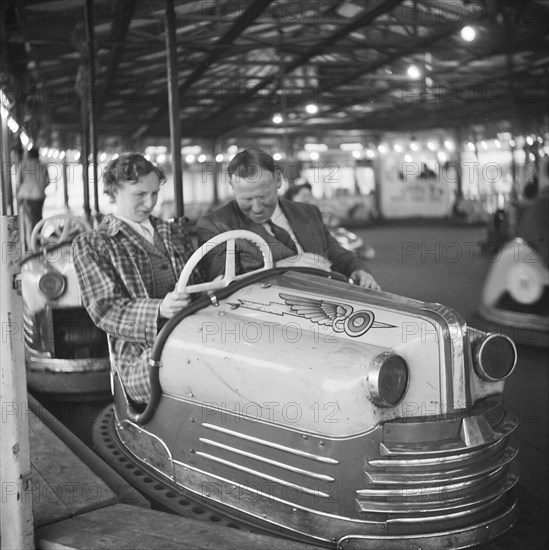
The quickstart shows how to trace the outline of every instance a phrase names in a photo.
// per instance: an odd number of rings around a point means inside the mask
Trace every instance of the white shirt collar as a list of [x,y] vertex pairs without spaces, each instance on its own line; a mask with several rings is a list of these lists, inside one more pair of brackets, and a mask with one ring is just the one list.
[[120,215],[116,214],[114,215],[121,220],[126,223],[133,229],[141,235],[145,237],[149,242],[154,242],[154,229],[151,223],[149,218],[140,223]]

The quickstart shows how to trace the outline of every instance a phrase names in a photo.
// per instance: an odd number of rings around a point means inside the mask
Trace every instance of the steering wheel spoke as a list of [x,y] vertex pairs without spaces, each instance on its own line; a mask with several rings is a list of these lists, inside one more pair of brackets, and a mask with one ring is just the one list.
[[234,281],[236,270],[236,252],[235,254],[236,245],[235,247],[236,240],[231,240],[226,243],[225,272],[224,278]]
[[[205,243],[192,254],[182,271],[176,287],[177,292],[187,292],[188,294],[218,290],[227,287],[231,282],[254,273],[272,268],[274,264],[271,251],[266,241],[255,233],[244,230],[233,230],[216,236]],[[214,280],[210,282],[187,286],[191,274],[204,255],[223,243],[226,243],[225,272],[222,277]],[[244,239],[252,242],[257,245],[261,252],[263,257],[264,266],[252,272],[240,275],[236,275],[236,250],[235,241],[238,239]]]
[[44,248],[49,245],[54,245],[69,240],[70,235],[91,230],[91,226],[84,220],[70,214],[59,214],[48,218],[42,219],[34,228],[31,235],[30,246],[32,250],[38,250]]

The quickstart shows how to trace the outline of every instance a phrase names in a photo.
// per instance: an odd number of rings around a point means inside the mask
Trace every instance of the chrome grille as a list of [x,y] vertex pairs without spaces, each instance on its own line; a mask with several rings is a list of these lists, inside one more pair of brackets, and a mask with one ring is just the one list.
[[[365,513],[379,512],[410,516],[410,512],[419,514],[428,513],[464,512],[468,510],[472,513],[485,506],[490,506],[513,487],[519,481],[515,461],[518,451],[516,439],[511,435],[516,426],[516,420],[506,415],[496,427],[490,426],[483,417],[463,418],[459,437],[434,441],[425,440],[414,443],[393,441],[384,441],[379,444],[379,456],[368,459],[365,471],[366,487],[356,491],[356,502],[358,510]],[[472,437],[468,425],[482,426],[482,441],[477,437]],[[424,432],[428,438],[429,428],[427,421]],[[401,424],[401,433],[405,432],[405,424]]]

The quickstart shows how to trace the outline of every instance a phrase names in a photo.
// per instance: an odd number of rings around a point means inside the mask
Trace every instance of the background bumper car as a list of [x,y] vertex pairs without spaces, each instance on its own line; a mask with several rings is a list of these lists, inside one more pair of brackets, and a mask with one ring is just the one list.
[[110,395],[110,365],[106,335],[94,325],[82,304],[71,252],[71,241],[78,232],[91,229],[87,223],[70,215],[58,215],[42,220],[35,228],[31,237],[33,251],[23,261],[21,267],[25,355],[28,385],[31,390],[47,397],[67,399],[93,399]]
[[528,345],[549,347],[549,193],[546,185],[536,200],[522,209],[515,237],[506,242],[496,256],[484,284],[481,303],[478,313],[492,328],[503,331],[519,342]]

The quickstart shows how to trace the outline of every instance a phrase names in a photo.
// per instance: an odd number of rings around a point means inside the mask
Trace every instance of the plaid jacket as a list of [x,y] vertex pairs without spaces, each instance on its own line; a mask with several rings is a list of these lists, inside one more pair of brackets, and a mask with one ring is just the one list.
[[[141,238],[124,222],[112,215],[107,215],[96,230],[79,235],[73,242],[73,256],[83,302],[94,323],[108,334],[115,368],[119,373],[129,396],[137,402],[146,402],[150,395],[148,365],[151,349],[159,329],[159,309],[162,298],[151,296],[152,267],[147,253],[143,248]],[[177,279],[194,249],[191,240],[182,227],[151,216],[151,223],[163,241],[168,252],[171,265]],[[191,283],[198,282],[195,276]]]

